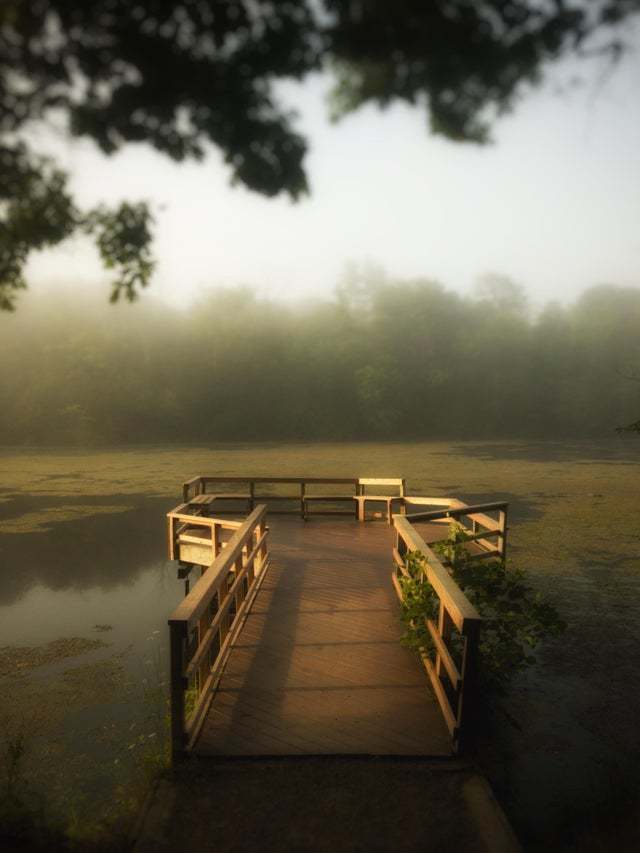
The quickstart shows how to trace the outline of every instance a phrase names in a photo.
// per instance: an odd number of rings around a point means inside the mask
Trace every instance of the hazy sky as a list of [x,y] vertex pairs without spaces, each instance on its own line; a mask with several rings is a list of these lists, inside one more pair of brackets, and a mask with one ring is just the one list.
[[[284,198],[270,200],[229,185],[228,173],[215,149],[203,164],[176,164],[145,147],[133,146],[112,158],[101,157],[87,141],[57,141],[52,147],[45,132],[41,137],[72,171],[74,188],[81,203],[147,198],[157,205],[155,293],[175,304],[188,302],[205,287],[249,283],[263,293],[285,298],[330,295],[348,260],[380,264],[393,277],[429,276],[462,293],[472,289],[478,276],[492,271],[507,274],[523,284],[536,305],[555,298],[567,302],[591,284],[606,282],[640,286],[640,52],[636,51],[607,75],[602,63],[566,64],[551,70],[547,84],[534,92],[496,126],[493,147],[462,146],[428,135],[424,111],[397,105],[384,113],[369,107],[333,126],[328,122],[325,98],[330,81],[317,77],[300,86],[284,85],[285,98],[300,111],[299,127],[309,136],[311,147],[307,162],[312,197],[295,204]],[[54,251],[43,253],[29,262],[29,277],[35,291],[51,279],[94,285],[108,281],[92,248],[79,237]],[[584,86],[557,95],[557,87],[568,82],[577,70],[585,77]]]

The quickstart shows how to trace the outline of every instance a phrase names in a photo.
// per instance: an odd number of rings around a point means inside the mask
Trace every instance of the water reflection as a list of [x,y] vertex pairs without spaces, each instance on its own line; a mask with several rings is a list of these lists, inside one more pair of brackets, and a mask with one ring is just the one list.
[[[175,504],[175,499],[149,497],[141,495],[110,495],[98,498],[79,498],[76,502],[71,496],[17,496],[0,504],[0,531],[3,521],[53,508],[82,503],[84,510],[95,506],[96,514],[65,521],[47,521],[47,530],[38,529],[30,532],[0,533],[0,563],[4,569],[0,589],[0,605],[7,605],[18,601],[38,585],[52,591],[106,589],[131,584],[151,562],[162,563],[165,558],[165,513]],[[100,512],[101,507],[109,507],[109,513]],[[123,512],[111,511],[120,504]]]
[[95,508],[96,514],[65,521],[50,521],[28,533],[1,533],[0,651],[9,662],[18,656],[25,666],[5,666],[0,675],[0,727],[6,738],[28,733],[25,772],[39,794],[46,792],[47,808],[64,822],[69,819],[69,810],[95,818],[112,806],[114,785],[131,783],[145,760],[162,756],[168,653],[167,618],[184,596],[184,581],[178,578],[175,564],[166,559],[165,513],[176,500],[123,495],[75,499],[65,496],[17,496],[0,503],[1,519],[37,518],[56,507]]

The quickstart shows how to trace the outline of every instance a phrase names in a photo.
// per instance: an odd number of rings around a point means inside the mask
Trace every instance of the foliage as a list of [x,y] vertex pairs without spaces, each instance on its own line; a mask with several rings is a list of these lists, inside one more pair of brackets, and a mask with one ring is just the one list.
[[[617,56],[623,47],[619,26],[640,9],[640,0],[602,0],[589,4],[528,0],[472,2],[405,0],[393,4],[380,0],[346,3],[335,0],[182,0],[178,3],[87,0],[78,4],[63,0],[5,0],[0,8],[0,246],[0,309],[12,308],[17,290],[24,287],[22,270],[30,251],[58,243],[93,220],[75,209],[62,171],[37,156],[25,144],[31,126],[37,121],[64,121],[66,133],[90,138],[108,155],[129,143],[146,142],[175,160],[202,158],[211,142],[221,150],[234,180],[269,197],[285,191],[295,200],[309,190],[303,164],[307,143],[294,127],[293,117],[274,95],[273,84],[282,79],[301,79],[310,73],[331,68],[336,81],[331,102],[335,119],[371,101],[383,107],[396,100],[426,103],[432,131],[454,140],[486,142],[494,116],[513,107],[525,85],[539,81],[545,63],[592,48]],[[114,292],[130,295],[148,279],[146,229],[130,228],[122,276]],[[132,212],[122,209],[109,215],[120,233]],[[107,253],[109,263],[123,263],[120,247]]]
[[371,282],[352,299],[342,293],[334,301],[297,308],[258,298],[248,290],[215,291],[192,308],[178,312],[146,300],[135,307],[102,305],[99,298],[60,288],[55,296],[39,295],[13,314],[0,316],[0,397],[5,417],[0,418],[0,444],[95,446],[99,444],[265,440],[445,440],[501,438],[580,439],[599,437],[611,440],[613,426],[637,419],[639,386],[618,374],[617,367],[640,361],[640,290],[629,288],[599,287],[586,292],[572,307],[551,306],[536,319],[514,315],[511,307],[454,294],[432,281]]
[[24,144],[3,145],[0,137],[0,311],[14,310],[17,292],[26,287],[23,271],[30,252],[54,246],[78,230],[94,235],[104,266],[117,272],[112,287],[112,301],[117,301],[122,291],[131,302],[138,288],[148,285],[153,269],[150,254],[152,216],[146,203],[131,204],[123,203],[112,211],[102,206],[82,213],[75,205],[68,190],[66,174],[55,167],[50,159],[32,156]]
[[[546,637],[559,635],[566,626],[551,603],[545,600],[531,588],[523,571],[508,567],[504,560],[494,559],[478,561],[470,559],[465,544],[469,535],[460,524],[452,522],[447,540],[434,545],[434,549],[443,559],[449,568],[453,579],[482,617],[479,646],[479,676],[483,687],[494,693],[503,692],[515,674],[535,663],[533,649]],[[411,576],[403,579],[402,586],[406,599],[403,609],[403,618],[407,627],[406,640],[411,646],[433,652],[432,646],[425,642],[424,620],[436,618],[439,602],[424,573],[425,556],[415,551],[406,562]],[[460,652],[462,640],[454,633],[452,647],[454,655]]]

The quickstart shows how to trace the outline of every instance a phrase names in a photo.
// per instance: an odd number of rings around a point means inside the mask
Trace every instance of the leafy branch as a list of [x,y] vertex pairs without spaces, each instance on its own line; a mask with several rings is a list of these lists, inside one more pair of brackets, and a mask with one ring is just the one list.
[[153,217],[146,202],[131,203],[123,202],[113,210],[103,205],[87,211],[80,210],[74,203],[68,189],[68,176],[45,157],[34,157],[23,143],[11,146],[0,146],[0,311],[13,311],[18,292],[26,288],[24,270],[30,254],[58,244],[78,232],[93,236],[105,268],[116,272],[112,284],[111,302],[116,302],[122,294],[129,301],[135,300],[138,289],[148,284],[154,268],[151,251]]
[[[466,547],[469,536],[460,524],[452,522],[447,540],[434,544],[434,550],[441,556],[453,579],[482,617],[479,646],[479,675],[482,686],[490,692],[503,694],[515,674],[536,663],[533,651],[544,638],[560,635],[566,626],[554,606],[531,588],[524,570],[508,567],[504,560],[494,559],[480,563],[471,559]],[[403,641],[412,647],[431,653],[435,651],[424,620],[436,618],[440,601],[424,573],[425,555],[413,551],[407,558],[408,577],[401,579],[401,585],[405,598],[402,610],[406,631]],[[461,653],[462,638],[454,632],[450,644],[454,658]]]

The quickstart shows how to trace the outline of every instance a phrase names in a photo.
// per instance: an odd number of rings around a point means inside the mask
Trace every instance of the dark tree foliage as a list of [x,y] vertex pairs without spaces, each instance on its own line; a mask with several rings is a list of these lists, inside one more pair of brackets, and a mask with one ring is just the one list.
[[25,144],[25,133],[32,122],[63,115],[69,134],[91,138],[108,155],[130,142],[147,143],[176,160],[203,157],[210,142],[221,148],[234,180],[269,197],[285,191],[295,200],[309,190],[303,166],[306,142],[294,129],[292,118],[273,95],[273,82],[285,78],[301,79],[310,72],[329,68],[334,74],[333,112],[336,118],[370,101],[383,106],[397,99],[426,103],[433,131],[454,140],[487,141],[493,116],[512,107],[524,84],[538,81],[545,64],[566,54],[591,49],[619,53],[618,25],[640,9],[640,0],[482,0],[396,0],[180,0],[2,0],[0,12],[0,308],[12,308],[16,290],[24,286],[23,267],[30,250],[54,245],[79,228],[96,233],[103,258],[117,270],[113,298],[124,292],[130,299],[149,278],[153,267],[148,255],[151,215],[145,204],[127,205],[116,211],[82,212],[76,208],[66,187],[66,177],[55,165],[36,156]]

